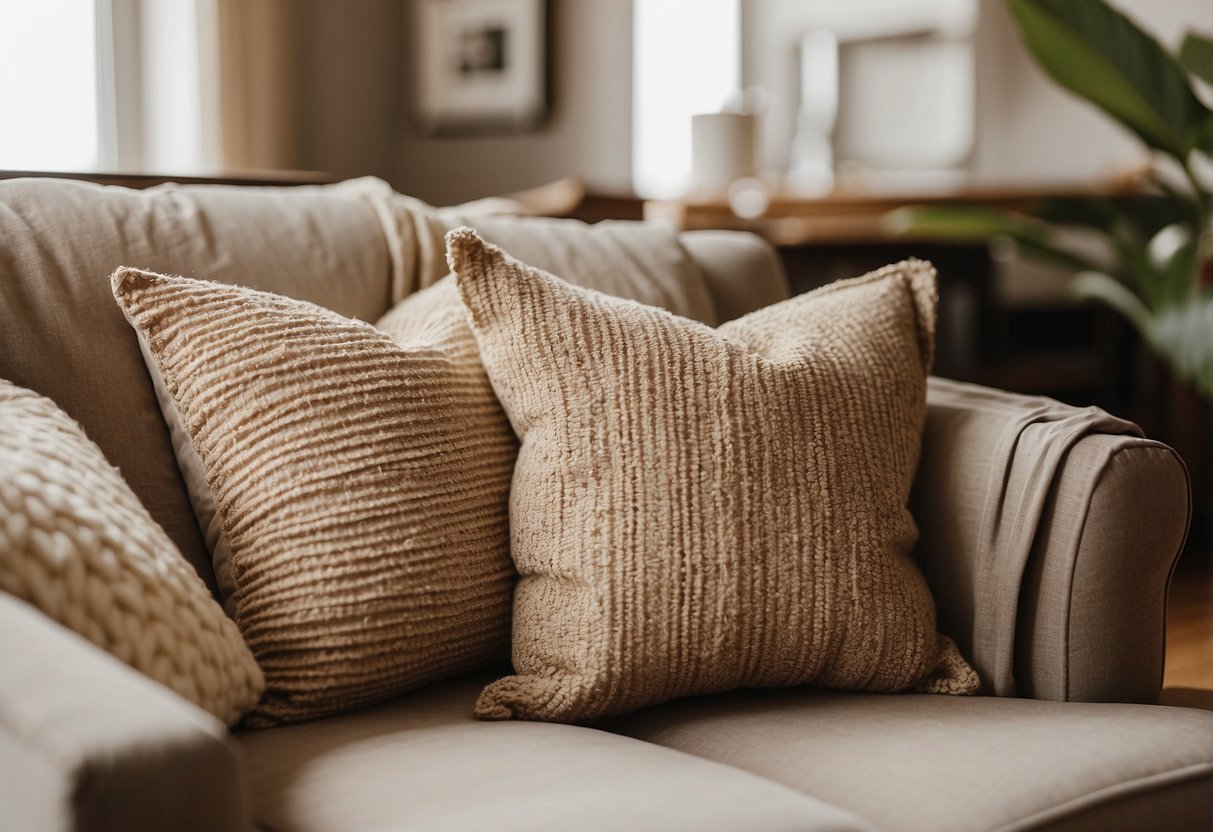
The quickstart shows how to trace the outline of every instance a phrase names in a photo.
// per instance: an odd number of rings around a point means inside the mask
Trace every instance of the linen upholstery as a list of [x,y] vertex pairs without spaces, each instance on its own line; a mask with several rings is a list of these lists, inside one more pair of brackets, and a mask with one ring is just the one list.
[[1023,640],[1016,664],[1022,695],[1052,700],[1157,703],[1163,674],[1167,588],[1172,570],[1183,548],[1192,503],[1184,464],[1175,451],[1155,441],[1101,434],[1086,437],[1074,447],[1040,523],[1021,608]]
[[1025,396],[939,379],[930,380],[923,453],[910,503],[922,533],[916,554],[939,605],[941,624],[973,661],[991,693],[1084,701],[1156,701],[1161,681],[1166,582],[1183,542],[1190,504],[1185,469],[1171,448],[1141,438],[1135,426],[1092,408],[1074,408],[1046,398]]
[[576,220],[536,218],[484,217],[471,224],[483,240],[499,247],[521,262],[555,275],[574,285],[647,304],[712,326],[720,321],[706,277],[707,272],[681,243],[694,235],[679,235],[664,226],[628,221],[602,221],[591,226]]
[[[455,218],[473,218],[485,233],[529,257],[542,268],[560,271],[572,283],[660,307],[709,324],[716,315],[704,278],[671,230],[630,222],[587,224],[575,221],[526,218],[498,219],[476,204],[437,209],[397,194],[392,196],[396,213],[406,212],[414,225],[427,229],[426,239]],[[468,458],[451,474],[450,491],[480,495],[463,506],[485,522],[473,534],[499,550],[508,563],[505,509],[517,444],[480,364],[479,353],[452,280],[428,285],[394,306],[376,325],[424,361],[446,363],[447,371],[433,378],[433,393],[450,408],[449,430],[464,434],[445,439],[469,447]],[[153,362],[149,362],[161,408],[170,426],[174,447],[208,546],[212,553],[220,595],[227,601],[232,593],[226,548],[202,467],[174,413],[172,399],[163,392]],[[427,282],[426,266],[415,266],[423,271],[405,282]]]
[[591,225],[576,220],[526,217],[523,205],[505,198],[490,198],[455,206],[437,207],[395,192],[384,181],[368,177],[342,183],[340,187],[372,204],[380,221],[392,261],[393,304],[437,282],[449,273],[444,238],[448,231],[464,226],[476,228],[482,236],[526,262],[558,275],[573,283],[658,306],[709,324],[716,324],[714,304],[699,268],[680,245],[678,236],[672,229],[647,223],[606,221]]
[[140,191],[62,180],[16,179],[0,183],[0,377],[49,397],[77,422],[122,473],[141,502],[209,585],[215,585],[210,563],[173,458],[169,437],[134,337],[110,295],[109,276],[119,266],[128,265],[228,282],[239,281],[260,289],[282,292],[372,321],[387,309],[390,261],[382,230],[371,206],[335,187],[265,188],[210,186],[166,187]]
[[234,624],[227,618],[206,587],[98,449],[66,414],[48,399],[0,379],[0,589],[33,604],[46,615],[72,629],[113,655],[231,725],[256,703],[264,687],[264,677]]
[[490,378],[522,442],[510,497],[511,551],[521,576],[514,603],[514,675],[487,687],[477,706],[478,715],[575,721],[628,710],[666,699],[733,687],[803,684],[878,690],[923,686],[943,692],[968,692],[977,682],[949,641],[935,634],[931,597],[907,555],[915,530],[904,505],[917,454],[934,323],[934,272],[923,263],[906,263],[764,310],[715,331],[649,307],[578,289],[515,260],[466,229],[447,236],[452,265]]
[[[717,323],[722,323],[787,299],[790,295],[790,288],[779,257],[774,248],[756,235],[745,232],[705,230],[681,234],[679,239],[687,252],[703,273],[717,312]],[[531,264],[561,276],[561,271],[546,268],[540,264]]]
[[438,832],[489,829],[507,832],[603,831],[702,832],[796,832],[872,830],[873,826],[814,798],[743,771],[617,735],[584,727],[526,722],[484,723],[470,716],[477,693],[491,677],[475,676],[440,683],[377,706],[318,721],[235,735],[247,754],[259,821],[265,828],[293,832],[333,832],[414,829]]
[[1213,813],[1213,714],[1195,710],[1136,705],[1068,703],[989,697],[878,696],[801,690],[729,693],[662,706],[611,722],[609,727],[627,735],[727,764],[786,785],[850,811],[883,829],[930,832],[1041,829],[1129,832],[1142,829],[1206,830]]
[[[390,267],[379,222],[365,206],[322,189],[181,188],[169,196],[67,182],[0,181],[0,375],[52,395],[97,438],[94,423],[111,425],[103,447],[158,516],[171,495],[177,507],[175,539],[192,536],[202,550],[132,335],[109,297],[108,274],[123,262],[256,285],[314,300],[372,321],[388,308]],[[15,599],[0,594],[0,807],[17,828],[246,829],[251,824],[243,755],[215,720]],[[1163,543],[1183,535],[1186,499],[1153,514],[1152,494],[1183,487],[1182,463],[1161,445],[1115,451],[1091,492],[1088,477],[1066,478],[1067,466],[1093,463],[1123,437],[1094,435],[1075,442],[1050,490],[1021,590],[1015,649],[1015,684],[1021,696],[1052,686],[1063,695],[1114,697],[1121,688],[1096,690],[1084,675],[1104,662],[1135,691],[1157,683],[1162,656],[1162,589],[1135,567],[1171,558]],[[469,810],[468,788],[459,774],[474,771],[476,798],[491,792],[493,814],[472,825],[496,827],[515,810],[532,826],[566,791],[582,801],[591,781],[620,787],[630,764],[598,767],[596,746],[570,784],[570,764],[541,768],[542,760],[526,756],[536,776],[520,780],[516,745],[471,757],[453,757],[446,737],[426,721],[370,751],[383,726],[360,722],[391,710],[400,721],[418,714],[420,697],[449,698],[449,688],[441,683],[375,709],[236,737],[251,748],[264,827],[287,830],[296,822],[347,830],[374,812],[380,828],[396,828],[412,807],[433,817]],[[810,828],[806,813],[787,824],[771,806],[786,806],[788,788],[757,778],[761,791],[725,788],[718,777],[698,788],[691,773],[666,789],[669,758],[643,767],[629,786],[588,804],[607,827],[633,802],[661,828],[676,814],[688,828],[750,828]],[[936,529],[967,528],[991,471],[989,435],[982,431],[946,436],[947,420],[929,420],[922,464],[936,466],[938,492],[916,487],[914,512],[932,546],[920,545],[917,556],[963,564],[978,553],[970,538],[935,535]],[[1207,793],[1206,782],[1168,782],[1083,810],[1091,829],[1182,827]],[[935,800],[950,771],[944,756],[929,754],[953,724],[952,707],[972,700],[949,698],[916,735],[916,755],[857,798],[867,803],[907,775],[913,784],[891,794],[908,812]],[[965,756],[964,788],[954,805],[961,821],[982,815],[965,797],[999,799],[1004,781],[1016,783],[1053,762],[1042,754],[1012,773],[998,763],[1006,734],[984,732],[981,718],[960,724],[983,756]],[[680,239],[708,277],[722,320],[731,317],[717,276],[743,305],[751,296],[751,282],[780,278],[771,247],[753,242],[734,273],[714,269],[725,253],[704,260],[694,242],[707,232],[692,232]],[[1147,739],[1167,711],[1134,708],[1131,743],[1142,763],[1169,753]],[[1069,705],[1014,725],[1016,750],[1064,729]],[[1120,517],[1157,528],[1158,546],[1143,538],[1134,554],[1102,526]],[[1063,526],[1048,514],[1063,497],[1090,510],[1057,512],[1074,537],[1057,548],[1047,536]],[[939,584],[934,588],[942,613],[970,587]],[[314,745],[304,733],[346,726],[349,719],[365,728],[357,737],[336,731]],[[886,724],[859,713],[846,717],[857,731],[870,724],[874,745]],[[872,714],[904,700],[939,701],[932,697],[874,697]],[[477,723],[476,728],[569,729],[530,723]],[[453,707],[466,720],[480,680]],[[1070,818],[1032,822],[1032,829],[1062,828]],[[818,752],[799,742],[792,751],[795,763]],[[1132,654],[1142,636],[1151,642],[1144,662]],[[1082,764],[1095,774],[1105,763],[1093,754]],[[550,745],[560,754],[572,744],[563,733]],[[398,771],[428,777],[416,789]],[[126,444],[121,461],[112,452],[115,436]],[[980,699],[982,706],[1037,704]],[[935,381],[928,388],[929,404],[946,382]],[[291,753],[298,749],[308,764],[293,767]],[[1106,724],[1115,727],[1124,712],[1114,709]],[[252,749],[250,739],[283,742]],[[526,788],[552,790],[527,800]],[[1110,760],[1119,767],[1126,752],[1119,748]],[[1065,642],[1070,627],[1086,638]],[[1042,794],[1057,785],[1040,779]]]
[[[375,324],[403,349],[409,362],[419,362],[433,368],[416,390],[432,417],[418,443],[438,442],[450,448],[444,462],[443,492],[459,496],[457,509],[417,518],[417,529],[431,529],[422,535],[462,537],[462,547],[446,554],[468,562],[500,564],[491,590],[499,600],[495,621],[485,621],[482,628],[496,630],[508,644],[510,601],[515,576],[509,554],[508,499],[518,444],[487,377],[454,280],[450,277],[408,296]],[[529,220],[507,224],[498,234],[543,263],[570,268],[576,280],[608,292],[668,305],[672,312],[711,317],[705,284],[671,232],[627,224],[586,225]],[[225,582],[222,570],[218,570],[221,589]]]
[[398,193],[385,181],[369,176],[345,181],[335,186],[343,192],[359,198],[374,210],[386,242],[391,263],[389,304],[395,304],[417,291],[433,284],[446,274],[444,234],[450,229],[475,223],[494,215],[520,216],[528,213],[523,205],[509,198],[491,197],[459,205],[436,207],[414,197]]
[[245,759],[238,745],[220,721],[56,623],[26,603],[0,591],[0,767],[0,803],[3,827],[16,830],[115,830],[149,832],[171,829],[183,832],[243,832],[251,826],[252,810]]
[[146,343],[208,478],[227,542],[236,622],[266,674],[267,692],[246,722],[259,726],[315,717],[374,702],[429,681],[482,665],[502,655],[509,638],[510,565],[497,543],[498,528],[481,505],[502,495],[478,491],[483,479],[472,478],[473,489],[449,487],[458,474],[509,465],[510,454],[486,455],[465,374],[436,349],[403,350],[375,328],[303,301],[216,283],[121,269],[113,276],[114,295]]

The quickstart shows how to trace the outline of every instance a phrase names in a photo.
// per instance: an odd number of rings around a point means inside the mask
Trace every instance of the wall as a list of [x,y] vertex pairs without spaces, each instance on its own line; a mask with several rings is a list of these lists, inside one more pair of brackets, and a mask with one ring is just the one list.
[[404,72],[405,4],[397,0],[352,0],[346,3],[329,0],[296,0],[297,69],[298,164],[301,168],[328,172],[342,178],[369,174],[391,180],[395,174],[401,109],[404,98]]
[[322,170],[343,178],[368,174],[387,179],[400,190],[440,205],[521,189],[573,174],[604,190],[626,190],[631,184],[631,3],[626,0],[550,0],[550,68],[553,100],[550,118],[540,130],[526,134],[467,138],[425,138],[414,128],[409,108],[413,68],[410,58],[410,4],[401,0],[298,0],[299,165],[306,169]]
[[[1019,41],[1017,28],[1000,0],[984,0],[978,35],[978,145],[972,166],[979,175],[1001,178],[1026,176],[1035,180],[1078,181],[1112,173],[1145,158],[1139,143],[1095,109],[1064,92],[1036,66]],[[1213,5],[1207,0],[1112,0],[1118,8],[1174,50],[1189,27],[1213,32]]]
[[[979,177],[991,180],[1084,181],[1141,160],[1138,144],[1095,110],[1063,92],[1040,72],[1020,42],[1018,31],[1001,0],[980,0],[977,29],[976,146],[968,168]],[[743,0],[743,82],[767,87],[776,94],[777,108],[766,136],[768,157],[777,169],[786,163],[786,147],[791,137],[798,86],[795,46],[811,21],[826,14],[853,14],[890,5],[889,0],[852,0],[845,8],[826,0]],[[1114,4],[1173,47],[1190,25],[1213,32],[1213,5],[1207,0],[1113,0]],[[948,0],[916,0],[921,6],[946,6]]]
[[[799,45],[805,34],[815,28],[827,28],[845,37],[847,32],[863,31],[897,22],[914,29],[923,21],[947,20],[949,25],[963,25],[963,19],[972,20],[972,0],[849,0],[845,4],[832,0],[742,0],[742,85],[761,87],[770,93],[771,107],[762,130],[763,165],[778,172],[786,169],[796,121],[800,91]],[[946,106],[934,96],[937,90],[914,89],[913,71],[889,78],[878,66],[868,78],[852,80],[852,85],[882,98],[877,103],[865,98],[871,107],[884,108],[886,103],[905,109],[904,117],[884,119],[882,109],[875,118],[851,116],[867,130],[870,122],[896,121],[898,134],[907,129],[920,132],[929,142],[931,127],[920,122],[925,113],[942,108],[946,117]],[[927,61],[933,58],[930,49],[924,55]],[[913,44],[902,51],[914,51]]]
[[551,26],[549,71],[552,77],[552,105],[550,119],[539,131],[526,134],[472,138],[429,138],[419,135],[408,114],[407,93],[413,67],[405,66],[406,85],[401,100],[403,108],[393,181],[403,191],[435,203],[450,203],[529,187],[566,176],[578,175],[594,186],[609,191],[628,189],[631,178],[631,108],[632,4],[626,0],[549,0]]
[[[344,177],[371,174],[387,179],[399,189],[440,204],[528,187],[568,175],[579,175],[602,190],[627,190],[631,183],[632,109],[631,105],[632,3],[627,0],[551,0],[553,109],[548,123],[540,131],[516,136],[428,139],[418,134],[410,120],[409,4],[403,0],[298,0],[299,165]],[[1068,96],[1042,75],[1025,52],[1002,0],[981,0],[977,44],[976,147],[968,169],[986,180],[1083,181],[1140,159],[1137,143],[1088,106]],[[768,87],[780,102],[768,125],[768,159],[785,164],[798,80],[794,48],[808,21],[824,9],[839,9],[834,0],[742,0],[743,81]],[[1119,6],[1172,45],[1190,24],[1213,32],[1213,5],[1207,0],[1115,0]],[[846,9],[855,14],[901,3],[905,0],[852,0]],[[945,6],[950,0],[921,0]]]

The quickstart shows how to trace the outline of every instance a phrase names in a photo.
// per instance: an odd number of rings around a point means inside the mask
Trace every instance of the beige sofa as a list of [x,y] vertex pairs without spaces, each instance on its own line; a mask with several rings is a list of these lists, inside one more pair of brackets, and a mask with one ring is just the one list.
[[[1156,706],[1162,675],[1166,587],[1187,528],[1189,501],[1185,468],[1175,453],[1101,413],[936,379],[930,388],[928,426],[911,508],[922,531],[917,555],[937,598],[941,625],[982,674],[986,695],[970,698],[917,695],[862,695],[803,689],[741,692],[667,704],[592,728],[524,722],[486,723],[471,719],[472,701],[492,673],[437,684],[381,705],[310,723],[232,734],[213,718],[11,597],[0,597],[0,824],[4,829],[531,830],[564,829],[815,830],[1209,829],[1213,824],[1213,713]],[[135,338],[110,297],[108,274],[121,263],[249,285],[308,299],[372,322],[389,306],[393,267],[379,217],[365,201],[341,189],[180,188],[141,192],[47,179],[0,182],[0,376],[50,397],[83,425],[205,579],[214,580]],[[788,290],[773,250],[749,235],[701,232],[684,235],[682,243],[704,271],[722,321],[784,297]]]

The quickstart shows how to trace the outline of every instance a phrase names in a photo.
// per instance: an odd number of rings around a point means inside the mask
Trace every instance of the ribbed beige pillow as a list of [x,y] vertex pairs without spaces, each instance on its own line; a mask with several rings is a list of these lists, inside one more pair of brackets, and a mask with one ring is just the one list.
[[672,698],[737,688],[804,684],[868,691],[924,690],[957,693],[975,692],[978,680],[950,641],[936,632],[933,599],[909,554],[917,532],[906,506],[920,445],[934,332],[935,274],[928,264],[908,262],[792,299],[714,330],[658,309],[576,288],[518,262],[466,229],[448,235],[449,253],[489,377],[521,441],[510,500],[511,554],[521,576],[514,595],[513,658],[516,674],[486,687],[475,708],[479,717],[576,721],[628,711]]
[[201,580],[102,453],[77,424],[48,399],[0,379],[0,561],[0,588],[30,603],[55,620],[231,725],[256,703],[264,687],[264,678],[247,646]]
[[267,691],[245,723],[255,727],[317,717],[387,698],[401,691],[496,660],[505,656],[513,572],[505,551],[497,505],[503,505],[514,448],[495,402],[486,393],[483,371],[422,336],[415,347],[402,348],[373,327],[301,301],[227,285],[120,268],[113,276],[114,295],[146,344],[206,472],[230,558],[235,620],[266,674]]

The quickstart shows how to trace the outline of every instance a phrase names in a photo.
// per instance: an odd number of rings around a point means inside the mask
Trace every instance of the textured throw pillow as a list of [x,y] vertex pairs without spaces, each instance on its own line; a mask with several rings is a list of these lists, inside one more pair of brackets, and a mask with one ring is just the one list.
[[0,385],[0,588],[38,607],[40,611],[231,725],[256,703],[264,687],[264,678],[246,644],[198,576],[83,430],[50,400],[4,381]]
[[267,692],[245,723],[255,727],[317,717],[390,697],[412,687],[502,658],[506,652],[512,573],[496,512],[513,458],[513,440],[483,429],[486,406],[500,423],[499,406],[485,399],[483,382],[433,343],[403,349],[382,332],[309,303],[227,285],[120,268],[113,276],[114,296],[143,339],[206,474],[229,555],[235,620],[266,674]]
[[511,555],[521,576],[514,595],[513,658],[516,674],[486,687],[476,706],[479,717],[576,721],[625,712],[668,699],[735,688],[803,684],[868,691],[924,690],[957,693],[975,692],[978,680],[950,641],[936,632],[933,600],[909,553],[917,533],[906,504],[919,451],[934,333],[935,273],[926,263],[904,263],[767,308],[715,330],[655,308],[577,288],[520,263],[465,228],[448,236],[449,253],[489,377],[521,442],[510,498]]
[[[450,361],[448,378],[459,380],[458,396],[474,396],[477,402],[457,405],[468,421],[457,423],[461,428],[498,436],[506,422],[485,376],[463,307],[453,284],[430,295],[427,290],[448,274],[444,253],[444,232],[470,221],[484,237],[577,285],[649,303],[697,320],[714,323],[716,313],[705,279],[670,228],[635,222],[604,222],[592,225],[572,220],[496,216],[509,201],[490,200],[447,208],[435,208],[394,192],[380,180],[364,179],[344,183],[344,188],[371,198],[376,210],[394,220],[385,219],[384,232],[392,243],[397,282],[411,293],[375,324],[424,360]],[[235,599],[227,543],[208,481],[207,468],[195,450],[143,336],[139,341],[199,527],[211,558],[219,594],[230,616],[235,617]],[[485,497],[500,490],[497,482],[490,486],[479,481],[480,475],[506,479],[507,491],[509,471],[493,473],[481,465],[455,475],[450,485],[458,490],[473,489]],[[510,463],[516,444],[507,425],[503,430],[509,436],[495,444],[510,446]],[[476,512],[495,515],[504,511],[481,502]],[[492,402],[487,408],[469,385],[480,389]]]

